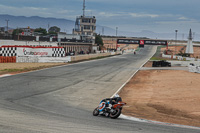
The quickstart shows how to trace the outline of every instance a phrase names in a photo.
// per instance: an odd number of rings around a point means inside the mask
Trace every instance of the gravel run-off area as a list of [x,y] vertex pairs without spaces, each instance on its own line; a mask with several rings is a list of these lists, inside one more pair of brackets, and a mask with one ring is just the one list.
[[128,104],[124,107],[123,114],[139,118],[164,122],[178,124],[194,126],[200,127],[200,81],[200,74],[195,73],[191,73],[187,71],[179,70],[142,70],[137,73],[128,83],[121,91],[120,94],[125,102]]

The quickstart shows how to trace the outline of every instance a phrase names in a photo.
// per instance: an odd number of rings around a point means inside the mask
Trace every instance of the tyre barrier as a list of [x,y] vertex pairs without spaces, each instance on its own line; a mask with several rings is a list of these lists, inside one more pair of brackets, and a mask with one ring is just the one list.
[[167,62],[163,60],[164,61],[153,61],[152,67],[171,67],[171,63]]
[[16,56],[8,57],[0,56],[0,63],[16,63]]

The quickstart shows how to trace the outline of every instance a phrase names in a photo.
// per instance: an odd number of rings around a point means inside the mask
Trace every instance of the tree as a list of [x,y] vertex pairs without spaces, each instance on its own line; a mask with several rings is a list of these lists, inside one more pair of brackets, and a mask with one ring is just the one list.
[[39,27],[41,28],[37,28],[33,31],[36,32],[41,33],[43,35],[47,35],[47,33],[46,29]]
[[104,44],[102,38],[100,34],[96,34],[95,38],[95,42],[98,46],[103,47]]
[[56,26],[52,26],[54,27],[50,27],[48,31],[50,34],[54,34],[60,32],[60,28]]
[[18,35],[24,31],[21,29],[14,29],[12,34],[14,35]]

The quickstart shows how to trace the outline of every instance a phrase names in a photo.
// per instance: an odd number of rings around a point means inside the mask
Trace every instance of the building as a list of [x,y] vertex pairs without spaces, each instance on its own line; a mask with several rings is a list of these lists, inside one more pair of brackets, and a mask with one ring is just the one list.
[[0,33],[4,33],[5,31],[5,27],[0,27]]
[[75,27],[75,29],[73,31],[74,34],[85,36],[94,36],[96,29],[96,20],[95,16],[80,16],[76,18]]
[[33,29],[29,27],[25,28],[21,28],[23,32],[22,31],[21,35],[28,36],[32,36],[34,32],[34,29]]
[[83,14],[82,16],[78,16],[76,19],[75,25],[75,29],[73,29],[73,34],[79,35],[83,37],[81,38],[84,40],[90,40],[94,39],[96,28],[96,20],[95,16],[85,16],[85,0],[83,0]]
[[66,49],[66,53],[74,52],[75,54],[84,53],[89,53],[97,51],[97,46],[95,43],[95,38],[96,24],[96,20],[95,16],[85,16],[85,0],[83,2],[83,15],[77,17],[75,23],[75,27],[72,32],[72,34],[70,34],[58,33],[59,46],[65,47]]

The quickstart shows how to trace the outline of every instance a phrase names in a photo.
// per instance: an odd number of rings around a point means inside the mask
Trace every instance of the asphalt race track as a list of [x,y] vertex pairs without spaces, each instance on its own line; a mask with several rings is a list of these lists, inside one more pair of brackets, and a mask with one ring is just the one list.
[[131,53],[112,57],[94,61],[85,62],[59,67],[51,68],[33,72],[15,75],[13,76],[0,78],[0,133],[100,133],[104,132],[115,133],[199,133],[199,130],[152,124],[126,120],[121,118],[113,120],[113,119],[102,117],[94,117],[92,114],[93,109],[98,105],[101,99],[112,96],[120,87],[124,83],[129,79],[132,74],[146,61],[152,56],[156,48],[152,46],[145,46],[145,48],[140,50],[136,55]]

